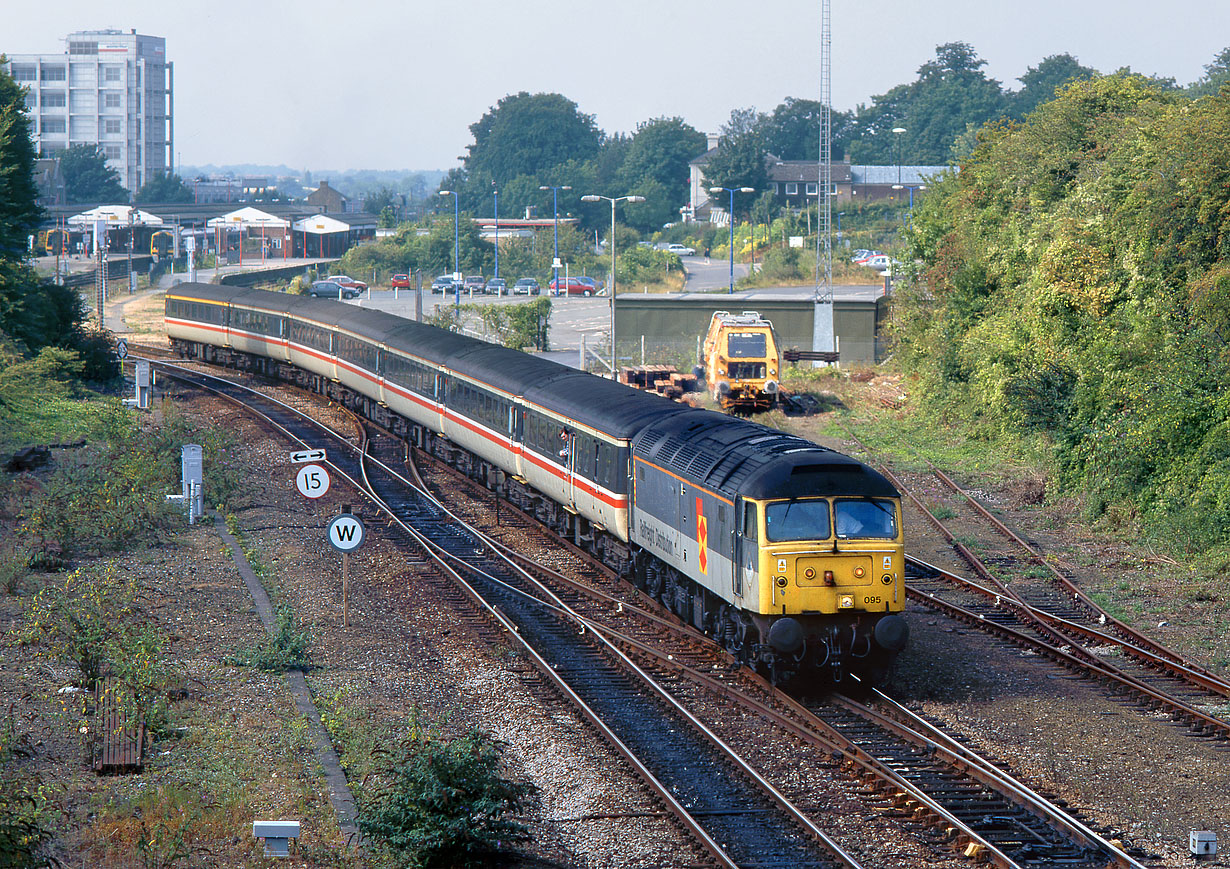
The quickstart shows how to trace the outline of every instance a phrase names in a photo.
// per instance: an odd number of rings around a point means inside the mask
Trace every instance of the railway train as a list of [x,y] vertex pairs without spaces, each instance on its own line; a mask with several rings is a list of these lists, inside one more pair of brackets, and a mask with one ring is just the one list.
[[736,658],[776,681],[825,687],[851,676],[879,682],[908,640],[900,495],[884,476],[851,457],[747,420],[680,404],[522,352],[342,302],[226,286],[184,283],[166,293],[166,331],[179,355],[289,381],[330,397],[459,469],[597,557],[684,620],[712,636]]
[[150,253],[157,260],[171,259],[175,253],[175,247],[174,232],[167,230],[159,230],[152,233],[150,240]]
[[712,316],[703,346],[701,363],[695,373],[706,381],[710,394],[724,411],[735,413],[749,413],[773,409],[778,400],[782,360],[772,323],[753,311],[744,311],[740,315],[718,310]]

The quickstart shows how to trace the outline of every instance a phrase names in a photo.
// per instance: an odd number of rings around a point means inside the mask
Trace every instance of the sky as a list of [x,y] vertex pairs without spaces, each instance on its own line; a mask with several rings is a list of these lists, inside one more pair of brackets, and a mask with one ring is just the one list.
[[[562,93],[608,133],[634,131],[638,123],[658,116],[680,117],[700,131],[716,133],[735,107],[769,112],[787,96],[818,99],[820,86],[821,3],[817,0],[616,0],[598,3],[581,0],[251,0],[245,3],[187,3],[174,0],[57,0],[53,16],[38,2],[7,3],[0,26],[0,53],[62,53],[71,30],[111,28],[164,37],[174,66],[176,165],[277,164],[315,171],[361,169],[447,170],[457,165],[472,140],[468,127],[504,96],[522,91]],[[1174,0],[1162,5],[1142,0],[928,0],[832,0],[832,106],[847,110],[913,78],[940,43],[967,41],[986,62],[986,74],[1017,90],[1019,76],[1050,54],[1070,53],[1085,65],[1106,73],[1124,67],[1190,84],[1230,41],[1230,0]]]

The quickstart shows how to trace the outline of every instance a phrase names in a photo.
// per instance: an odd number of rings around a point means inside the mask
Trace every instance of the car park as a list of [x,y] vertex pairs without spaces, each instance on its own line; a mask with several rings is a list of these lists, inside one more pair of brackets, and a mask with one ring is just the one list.
[[666,250],[671,253],[681,256],[695,256],[695,249],[681,244],[674,243],[667,246]]
[[539,294],[540,288],[536,279],[532,278],[522,278],[517,280],[512,289],[512,294],[535,295]]
[[410,276],[406,274],[393,274],[390,279],[390,289],[409,289],[411,285],[410,282]]
[[329,276],[326,280],[336,283],[342,286],[354,289],[360,291],[365,291],[369,288],[366,283],[349,277],[344,275],[338,275],[334,276]]
[[486,282],[485,289],[485,293],[500,296],[508,293],[506,281],[502,278],[493,277]]
[[345,286],[333,280],[320,280],[313,282],[307,294],[315,298],[351,299],[359,296],[361,291],[356,288]]

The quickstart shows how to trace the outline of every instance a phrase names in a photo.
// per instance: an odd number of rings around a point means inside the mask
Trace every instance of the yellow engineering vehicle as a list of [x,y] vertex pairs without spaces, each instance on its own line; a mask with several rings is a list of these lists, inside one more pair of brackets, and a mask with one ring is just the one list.
[[772,409],[778,401],[781,357],[772,323],[753,311],[745,311],[740,314],[719,311],[714,313],[704,342],[702,363],[697,369],[697,375],[705,379],[709,392],[723,410],[736,413],[750,413]]

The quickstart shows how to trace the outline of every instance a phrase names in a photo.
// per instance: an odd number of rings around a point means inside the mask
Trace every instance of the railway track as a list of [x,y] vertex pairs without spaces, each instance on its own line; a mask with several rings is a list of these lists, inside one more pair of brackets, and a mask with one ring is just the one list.
[[360,449],[292,407],[233,382],[183,370],[172,375],[242,405],[295,444],[314,447],[328,441],[332,469],[361,492],[405,532],[409,543],[456,583],[466,597],[504,629],[507,640],[519,644],[544,677],[610,742],[719,866],[770,865],[856,869],[860,864],[752,767],[610,642],[587,628],[587,622],[505,557],[479,532],[397,470],[405,445],[386,436],[363,437]]
[[[840,759],[874,790],[873,804],[924,829],[934,846],[1005,867],[1032,865],[1094,866],[1140,866],[1134,858],[1087,827],[1078,817],[1015,780],[1000,769],[877,691],[877,702],[893,707],[891,716],[846,697],[820,704],[801,704],[737,664],[715,644],[613,576],[608,569],[579,549],[571,548],[584,579],[580,581],[507,548],[509,556],[517,559],[590,627],[620,646],[688,708],[712,708],[716,697],[743,714],[724,718],[740,722],[742,740],[749,741],[748,714],[760,717],[770,729],[759,741],[777,745],[785,737]],[[497,514],[519,527],[548,531],[514,507],[491,501],[484,487],[444,465],[436,465],[437,489],[469,490],[471,512],[491,511],[471,521],[492,521]],[[723,721],[711,716],[708,726],[718,730]],[[788,778],[788,771],[780,770],[776,780]],[[697,688],[711,695],[699,698]],[[493,547],[503,546],[488,535]]]
[[[1067,668],[1110,686],[1112,692],[1151,712],[1160,712],[1185,725],[1194,737],[1218,740],[1218,747],[1230,749],[1230,682],[1177,654],[1108,613],[1039,550],[1002,523],[970,493],[933,465],[930,474],[952,495],[942,503],[947,514],[929,508],[920,495],[880,462],[877,467],[936,529],[976,575],[973,579],[907,555],[907,596],[922,605],[1041,654]],[[950,528],[947,520],[959,520],[988,527],[993,534],[978,538],[1002,540],[998,548],[984,542],[981,555]],[[870,456],[870,451],[851,434],[851,438]]]
[[[738,707],[743,717],[725,715],[726,721],[759,717],[767,729],[764,744],[779,744],[783,736],[832,758],[866,784],[869,806],[916,828],[935,850],[951,850],[999,866],[1140,866],[1133,857],[1092,831],[1076,816],[1039,795],[924,722],[900,706],[890,715],[847,697],[805,706],[744,669],[732,672],[733,662],[715,645],[614,578],[597,562],[583,563],[579,580],[516,552],[457,516],[438,499],[423,497],[426,484],[399,471],[406,458],[404,443],[380,434],[361,438],[365,461],[330,456],[335,468],[385,507],[427,559],[432,557],[476,608],[487,611],[512,641],[527,642],[526,657],[537,662],[542,678],[567,695],[658,792],[683,824],[723,865],[762,864],[767,856],[789,865],[858,866],[795,803],[806,802],[806,790],[787,795],[727,748],[726,763],[699,755],[673,738],[662,744],[661,733],[701,732],[713,750],[748,734],[720,734],[723,715],[704,723],[686,710],[721,701]],[[442,465],[429,473],[452,475],[442,488],[474,485],[474,503],[496,509],[504,524],[538,531],[541,526],[509,505],[491,501],[487,491]],[[302,413],[279,403],[265,418],[302,446],[323,436],[322,428],[289,419]],[[767,825],[769,836],[714,851],[715,842],[731,843]],[[657,696],[653,725],[643,710],[647,684]],[[736,789],[740,779],[758,781],[752,797]],[[611,652],[628,662],[624,671],[611,667]],[[689,769],[687,778],[672,778],[671,767]],[[789,806],[790,824],[781,827],[782,807]]]

